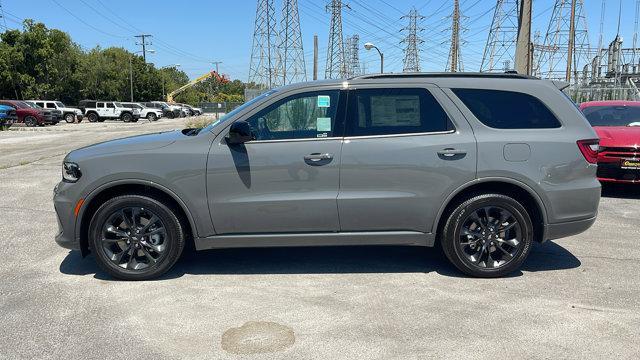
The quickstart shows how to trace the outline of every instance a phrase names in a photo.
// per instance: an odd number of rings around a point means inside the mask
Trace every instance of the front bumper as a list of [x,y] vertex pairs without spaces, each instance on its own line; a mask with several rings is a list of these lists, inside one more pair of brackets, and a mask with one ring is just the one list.
[[67,189],[71,184],[63,182],[60,182],[54,189],[53,201],[57,219],[58,227],[58,232],[55,238],[56,243],[60,246],[67,249],[80,250],[80,242],[75,236],[75,216],[74,214],[75,202],[71,200],[67,193]]
[[546,224],[544,234],[544,240],[552,240],[567,237],[581,233],[589,229],[593,225],[596,220],[596,216],[584,219],[566,222],[550,224]]

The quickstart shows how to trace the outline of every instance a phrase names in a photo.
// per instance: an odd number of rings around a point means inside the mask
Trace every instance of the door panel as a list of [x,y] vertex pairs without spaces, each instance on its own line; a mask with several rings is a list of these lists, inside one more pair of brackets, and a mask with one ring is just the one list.
[[[476,148],[475,139],[468,124],[439,89],[434,88],[429,90],[433,97],[428,101],[413,101],[411,92],[396,94],[392,101],[371,96],[371,110],[356,102],[357,96],[350,95],[349,115],[346,121],[348,132],[343,145],[338,203],[341,231],[366,231],[405,230],[431,232],[435,217],[443,201],[454,189],[475,178],[476,162]],[[439,105],[445,109],[444,116],[451,121],[452,128],[442,124],[420,124],[419,118],[410,118],[411,111]],[[374,136],[366,136],[367,127],[378,123],[378,128],[369,131],[379,134]],[[359,131],[349,124],[362,124]],[[417,133],[419,127],[427,132]],[[358,116],[364,112],[367,116]]]
[[295,94],[273,102],[246,119],[255,140],[238,145],[228,145],[225,139],[228,130],[222,132],[213,143],[207,165],[207,181],[208,197],[212,219],[217,234],[286,233],[339,231],[337,200],[339,181],[340,154],[342,146],[342,112],[337,109],[345,106],[339,103],[340,92],[336,89]]

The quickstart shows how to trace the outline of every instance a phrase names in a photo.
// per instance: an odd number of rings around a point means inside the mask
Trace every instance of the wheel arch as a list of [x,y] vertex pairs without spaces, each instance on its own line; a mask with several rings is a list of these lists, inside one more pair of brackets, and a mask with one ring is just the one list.
[[88,238],[88,232],[91,219],[101,204],[108,199],[117,196],[125,194],[137,194],[151,197],[166,204],[174,209],[185,230],[185,235],[186,239],[192,239],[196,236],[197,232],[196,226],[192,216],[185,203],[171,190],[161,185],[149,181],[132,179],[133,180],[121,180],[105,184],[95,189],[86,197],[82,207],[76,219],[75,232],[75,236],[79,241],[82,256],[86,256],[90,252]]
[[465,200],[473,196],[484,193],[496,193],[506,195],[514,198],[518,201],[522,203],[529,213],[534,226],[535,240],[539,242],[544,242],[547,220],[547,210],[542,199],[533,188],[522,182],[511,178],[492,178],[477,179],[461,186],[451,193],[443,203],[438,211],[433,228],[436,229],[436,241],[438,241],[449,213],[459,204]]

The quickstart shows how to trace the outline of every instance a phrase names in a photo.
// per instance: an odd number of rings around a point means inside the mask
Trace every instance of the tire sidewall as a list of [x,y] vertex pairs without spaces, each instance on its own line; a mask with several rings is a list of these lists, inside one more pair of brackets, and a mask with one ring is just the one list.
[[129,113],[125,113],[121,115],[121,117],[122,121],[127,122],[131,122],[132,118],[132,117]]
[[[443,237],[443,248],[450,261],[460,270],[469,275],[480,277],[500,277],[516,271],[526,259],[532,246],[533,232],[533,225],[529,215],[525,208],[518,202],[514,199],[508,196],[499,194],[484,194],[472,198],[462,203],[452,211],[444,230]],[[484,206],[495,206],[503,208],[511,212],[521,226],[523,237],[523,246],[518,250],[514,259],[506,265],[495,269],[481,269],[470,264],[457,244],[463,222],[469,214]]]
[[99,116],[95,113],[89,113],[87,116],[89,122],[97,122],[99,120]]
[[157,119],[157,117],[155,113],[151,112],[148,114],[147,115],[147,119],[150,121],[156,121]]
[[[170,269],[178,259],[184,247],[184,236],[180,222],[172,210],[161,202],[151,198],[139,195],[123,195],[109,200],[102,204],[95,213],[91,220],[89,227],[89,243],[95,254],[97,262],[101,268],[114,277],[123,280],[147,280],[158,277]],[[161,219],[167,231],[167,248],[163,255],[157,263],[141,271],[123,269],[119,266],[111,262],[102,249],[101,239],[102,229],[109,217],[117,210],[130,206],[139,206],[150,210]]]
[[26,126],[30,127],[34,127],[38,125],[37,119],[34,117],[29,115],[24,118],[24,122]]
[[75,115],[71,113],[66,113],[68,114],[65,114],[64,118],[67,123],[74,123],[75,121]]

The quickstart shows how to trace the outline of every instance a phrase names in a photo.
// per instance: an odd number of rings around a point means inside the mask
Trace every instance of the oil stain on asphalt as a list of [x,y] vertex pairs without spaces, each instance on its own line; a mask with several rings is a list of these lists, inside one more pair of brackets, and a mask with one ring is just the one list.
[[223,333],[221,343],[223,350],[235,354],[248,354],[269,353],[282,351],[292,346],[295,342],[295,338],[294,331],[289,327],[274,322],[256,321],[250,321],[239,327],[229,329]]

